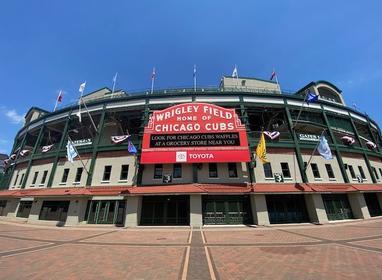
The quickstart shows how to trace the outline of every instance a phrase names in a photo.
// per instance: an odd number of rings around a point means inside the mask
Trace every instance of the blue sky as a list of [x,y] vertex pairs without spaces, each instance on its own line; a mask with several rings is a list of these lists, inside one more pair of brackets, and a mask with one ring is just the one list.
[[82,1],[21,0],[17,1],[0,1],[0,81],[1,85],[0,118],[0,151],[9,153],[15,134],[22,126],[22,117],[33,105],[52,111],[57,93],[62,88],[65,92],[63,104],[71,102],[78,97],[79,84],[87,80],[86,93],[105,86],[111,87],[113,74],[119,73],[117,87],[131,91],[150,87],[150,77],[153,65],[157,70],[156,87],[192,86],[193,64],[198,66],[198,84],[206,86],[217,86],[222,75],[232,73],[234,65],[238,65],[239,75],[263,78],[269,78],[272,68],[276,68],[282,88],[289,90],[297,90],[311,81],[328,80],[342,89],[347,105],[357,104],[360,111],[365,111],[381,125],[382,117],[380,110],[382,95],[379,84],[382,78],[382,18],[380,14],[382,3],[378,1],[300,1],[294,0],[252,1],[178,1],[102,1],[96,0]]

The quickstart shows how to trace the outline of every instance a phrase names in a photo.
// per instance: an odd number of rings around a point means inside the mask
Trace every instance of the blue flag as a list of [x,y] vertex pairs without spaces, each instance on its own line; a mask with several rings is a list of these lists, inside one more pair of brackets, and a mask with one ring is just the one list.
[[68,161],[72,163],[74,162],[74,158],[77,156],[78,156],[77,150],[75,148],[73,144],[70,140],[68,140],[67,144],[66,148],[67,146],[67,157]]
[[135,154],[137,153],[137,149],[136,148],[132,142],[133,141],[128,140],[128,151],[131,153]]
[[317,102],[318,100],[319,95],[317,95],[313,93],[310,91],[309,91],[306,97],[306,100],[307,104]]
[[333,159],[333,158],[327,139],[326,140],[325,136],[322,136],[321,135],[319,144],[317,148],[317,149],[320,155],[326,159]]

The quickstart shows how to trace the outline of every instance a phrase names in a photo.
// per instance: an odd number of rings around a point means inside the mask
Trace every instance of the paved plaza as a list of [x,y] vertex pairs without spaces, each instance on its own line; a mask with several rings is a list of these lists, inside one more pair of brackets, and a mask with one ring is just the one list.
[[101,226],[93,227],[83,226],[72,228],[58,228],[0,221],[0,279],[154,279],[382,279],[382,219],[376,219],[321,225],[302,225],[270,227],[209,227],[201,229],[177,228],[146,228],[130,229]]

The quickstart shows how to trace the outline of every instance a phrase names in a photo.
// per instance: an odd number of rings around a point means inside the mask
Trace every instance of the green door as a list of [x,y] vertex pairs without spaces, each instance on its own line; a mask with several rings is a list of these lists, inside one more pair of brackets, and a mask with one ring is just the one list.
[[252,218],[250,205],[249,196],[203,196],[203,223],[207,225],[208,224],[213,224],[217,225],[222,224],[252,224]]
[[88,214],[88,224],[115,224],[119,225],[123,224],[123,220],[125,205],[125,201],[113,200],[102,200],[98,201],[91,201],[90,204]]
[[326,212],[329,220],[335,220],[352,219],[353,217],[352,211],[346,194],[323,194],[322,196]]

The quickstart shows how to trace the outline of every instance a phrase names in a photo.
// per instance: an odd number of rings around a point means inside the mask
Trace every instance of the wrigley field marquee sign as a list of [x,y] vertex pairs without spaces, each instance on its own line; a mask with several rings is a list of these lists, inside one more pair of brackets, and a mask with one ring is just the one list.
[[189,163],[210,162],[249,162],[250,159],[246,131],[234,109],[228,109],[211,104],[203,103],[187,103],[176,105],[163,110],[154,112],[144,130],[142,148],[141,163],[145,164],[162,163],[178,163],[185,162]]

